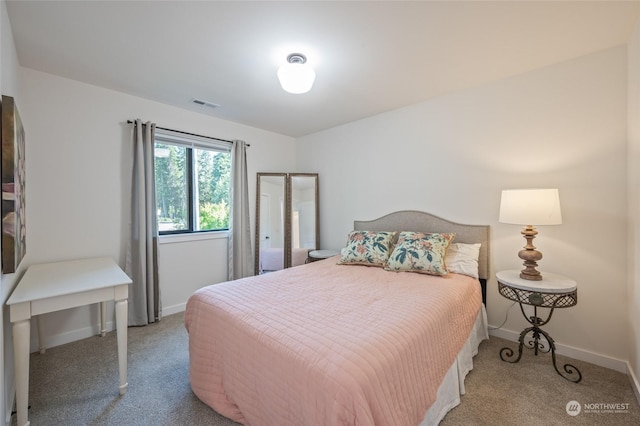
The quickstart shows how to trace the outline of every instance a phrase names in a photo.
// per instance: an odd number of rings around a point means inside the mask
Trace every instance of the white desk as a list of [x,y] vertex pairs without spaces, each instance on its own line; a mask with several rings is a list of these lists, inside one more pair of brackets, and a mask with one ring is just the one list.
[[[106,301],[115,300],[116,323],[120,381],[120,395],[125,394],[127,387],[127,308],[128,286],[132,281],[111,258],[92,258],[79,260],[31,265],[15,288],[7,303],[10,307],[10,320],[13,324],[14,355],[16,387],[17,421],[18,426],[29,425],[27,410],[28,404],[30,326],[30,317],[50,312],[101,302],[101,336],[106,332]],[[41,352],[45,352],[41,332],[39,332]]]

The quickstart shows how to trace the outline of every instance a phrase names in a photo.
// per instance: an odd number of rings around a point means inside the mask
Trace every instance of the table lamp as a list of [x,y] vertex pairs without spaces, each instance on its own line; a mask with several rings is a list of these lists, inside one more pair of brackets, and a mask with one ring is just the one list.
[[503,190],[501,198],[499,222],[503,223],[523,225],[521,233],[526,240],[526,246],[517,254],[523,261],[524,268],[519,275],[522,279],[538,281],[542,280],[542,276],[536,268],[538,266],[537,262],[543,257],[541,252],[536,249],[532,242],[538,233],[534,226],[543,225],[557,225],[562,223],[558,189],[516,189],[512,190]]

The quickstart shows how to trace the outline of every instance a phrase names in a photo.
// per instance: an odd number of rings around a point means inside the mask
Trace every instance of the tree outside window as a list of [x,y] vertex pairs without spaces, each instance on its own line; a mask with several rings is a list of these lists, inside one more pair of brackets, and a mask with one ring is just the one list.
[[155,147],[155,164],[156,198],[159,230],[161,234],[169,234],[208,231],[227,230],[229,226],[231,160],[229,152],[216,149],[184,146],[156,140]]

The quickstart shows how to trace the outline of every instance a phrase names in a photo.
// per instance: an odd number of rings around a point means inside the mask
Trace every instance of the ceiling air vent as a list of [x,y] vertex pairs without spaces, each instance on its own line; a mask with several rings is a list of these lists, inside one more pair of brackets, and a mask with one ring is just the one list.
[[200,106],[204,106],[212,108],[216,108],[220,106],[221,105],[212,102],[200,99],[194,98],[190,101],[193,103]]

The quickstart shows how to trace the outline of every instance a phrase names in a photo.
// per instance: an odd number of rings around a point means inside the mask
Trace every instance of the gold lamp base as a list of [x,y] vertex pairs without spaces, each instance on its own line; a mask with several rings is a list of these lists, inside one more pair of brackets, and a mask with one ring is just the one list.
[[526,244],[523,249],[524,250],[519,251],[518,256],[524,261],[523,264],[524,268],[520,274],[520,278],[527,280],[538,281],[542,280],[542,276],[536,268],[538,266],[537,262],[543,257],[541,252],[535,249],[537,248],[531,243],[538,233],[532,225],[526,225],[521,232],[526,240]]

